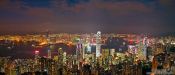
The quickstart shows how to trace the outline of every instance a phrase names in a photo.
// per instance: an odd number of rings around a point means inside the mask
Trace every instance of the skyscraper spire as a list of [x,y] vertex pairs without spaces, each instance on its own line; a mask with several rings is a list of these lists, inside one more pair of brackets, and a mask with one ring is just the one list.
[[101,32],[99,30],[96,35],[96,57],[98,57],[102,54],[100,53],[101,47]]

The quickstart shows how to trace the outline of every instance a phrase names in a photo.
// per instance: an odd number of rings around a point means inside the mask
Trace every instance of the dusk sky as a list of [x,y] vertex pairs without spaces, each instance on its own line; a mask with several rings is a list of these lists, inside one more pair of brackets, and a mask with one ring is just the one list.
[[175,32],[175,0],[0,0],[0,32],[3,33],[9,33],[38,32],[43,32],[49,30],[49,31],[61,33],[61,32],[76,33],[82,33],[80,32],[87,33],[94,33],[99,30],[103,33],[136,33],[134,32],[156,33]]

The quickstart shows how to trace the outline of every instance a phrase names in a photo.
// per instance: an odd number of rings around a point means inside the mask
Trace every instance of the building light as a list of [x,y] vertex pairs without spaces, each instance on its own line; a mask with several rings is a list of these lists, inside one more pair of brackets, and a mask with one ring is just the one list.
[[36,49],[35,54],[39,54],[39,51],[37,50]]

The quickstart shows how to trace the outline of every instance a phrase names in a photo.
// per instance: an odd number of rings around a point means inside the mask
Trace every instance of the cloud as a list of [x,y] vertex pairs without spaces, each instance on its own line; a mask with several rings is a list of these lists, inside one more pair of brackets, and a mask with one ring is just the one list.
[[108,2],[100,0],[94,0],[96,1],[92,0],[91,1],[84,3],[78,3],[73,6],[68,6],[68,3],[67,5],[65,0],[63,0],[61,4],[59,4],[60,2],[55,3],[55,7],[61,12],[71,12],[76,14],[83,13],[86,15],[91,14],[92,16],[92,14],[96,15],[98,12],[98,14],[100,13],[104,14],[102,13],[107,12],[113,15],[123,15],[121,14],[126,15],[132,13],[138,12],[139,13],[149,13],[153,12],[153,8],[147,6],[140,2],[135,1],[131,2],[133,1],[125,1],[119,2],[121,1],[116,2],[118,1],[114,2]]
[[[14,27],[22,27],[24,31],[26,30],[30,31],[30,29],[33,30],[37,31],[47,29],[58,31],[68,31],[64,29],[70,29],[69,31],[91,31],[96,31],[99,27],[95,25],[103,25],[101,29],[105,31],[106,30],[107,31],[126,30],[133,31],[135,30],[142,31],[140,30],[147,31],[145,30],[154,31],[155,26],[164,28],[162,24],[166,24],[167,21],[166,21],[162,19],[164,14],[159,14],[160,12],[156,10],[152,5],[151,7],[151,3],[150,1],[150,6],[138,0],[90,0],[83,2],[81,1],[83,0],[77,0],[73,5],[69,5],[68,0],[53,0],[48,3],[50,3],[49,7],[45,6],[47,7],[41,6],[37,7],[37,5],[33,6],[24,3],[19,0],[14,2],[12,2],[9,0],[0,0],[0,11],[6,11],[12,13],[14,15],[18,14],[14,18],[10,18],[14,16],[8,16],[8,15],[1,17],[0,23],[4,29],[8,29],[8,27],[12,27],[9,29],[13,30]],[[166,7],[167,8],[171,8],[173,4],[169,2],[165,3],[163,2],[165,1],[160,1],[161,5]],[[18,30],[19,28],[15,29]]]
[[0,9],[3,10],[10,11],[14,11],[18,10],[23,6],[21,1],[10,2],[12,1],[10,0],[0,0]]
[[26,13],[27,16],[32,16],[37,17],[35,16],[42,18],[53,18],[54,17],[54,13],[50,10],[47,8],[30,8],[25,11],[23,12]]
[[9,0],[0,0],[0,11],[10,12],[13,13],[20,14],[28,16],[33,16],[37,17],[48,18],[53,17],[53,13],[50,9],[49,11],[49,8],[34,7],[29,6],[25,4],[26,3],[21,0],[17,0],[13,2]]
[[109,1],[107,2],[103,0],[97,0],[81,1],[77,3],[74,4],[74,6],[69,6],[67,0],[54,0],[50,2],[50,4],[51,8],[31,7],[24,4],[24,2],[20,1],[10,2],[10,0],[2,0],[0,5],[3,5],[5,9],[11,12],[14,12],[22,14],[26,14],[27,16],[31,16],[49,18],[53,17],[53,16],[58,13],[53,13],[55,12],[62,13],[60,14],[65,13],[63,14],[67,13],[80,14],[93,16],[102,14],[100,15],[110,14],[112,16],[116,16],[126,15],[134,13],[139,13],[148,14],[153,12],[153,10],[152,8],[147,6],[140,2],[136,1],[114,1]]
[[166,11],[170,12],[175,13],[175,8],[174,10],[175,4],[175,0],[159,0],[160,5],[162,5],[165,10],[166,8]]
[[8,0],[0,0],[0,6],[1,8],[5,6],[11,2]]
[[174,5],[175,1],[173,0],[159,0],[159,3],[163,5],[168,6],[170,7],[175,5],[175,3]]

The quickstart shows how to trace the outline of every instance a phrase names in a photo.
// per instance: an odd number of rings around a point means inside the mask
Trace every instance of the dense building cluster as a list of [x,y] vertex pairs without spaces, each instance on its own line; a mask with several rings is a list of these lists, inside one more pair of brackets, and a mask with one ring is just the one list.
[[0,50],[1,48],[0,69],[1,73],[5,73],[8,75],[22,75],[20,74],[29,75],[39,75],[43,72],[43,75],[71,75],[75,74],[82,75],[97,75],[95,74],[102,75],[141,75],[154,73],[157,74],[174,74],[175,66],[175,58],[174,54],[175,50],[175,37],[171,36],[152,36],[148,35],[128,34],[102,34],[99,30],[96,35],[95,33],[88,34],[69,34],[65,33],[61,34],[51,34],[29,35],[8,35],[0,36]]

